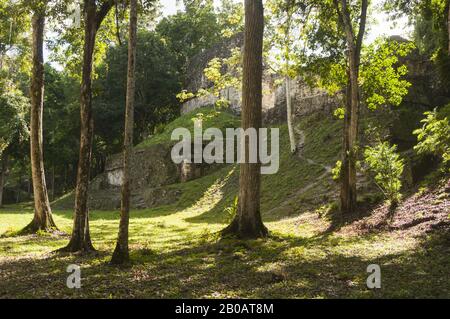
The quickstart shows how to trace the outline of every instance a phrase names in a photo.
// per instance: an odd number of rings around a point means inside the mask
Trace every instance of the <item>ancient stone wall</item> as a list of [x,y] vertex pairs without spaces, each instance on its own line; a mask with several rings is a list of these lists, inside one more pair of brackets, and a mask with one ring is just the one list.
[[[221,165],[207,165],[184,163],[176,166],[171,159],[171,145],[155,145],[144,149],[136,149],[132,163],[132,208],[147,208],[172,203],[180,196],[179,192],[167,186],[174,183],[185,182],[204,176],[218,169]],[[408,65],[409,73],[407,78],[412,84],[409,94],[405,98],[401,106],[394,108],[383,108],[377,111],[388,117],[385,124],[386,128],[391,130],[390,134],[393,138],[392,142],[399,145],[402,150],[410,149],[412,143],[417,142],[411,133],[420,123],[424,111],[449,102],[449,97],[432,85],[437,82],[435,73],[430,62],[415,52],[400,62]],[[313,113],[331,114],[334,110],[342,105],[343,99],[342,95],[332,96],[320,89],[312,88],[300,78],[291,80],[291,93],[293,105],[294,118],[300,118]],[[123,179],[122,164],[122,155],[118,154],[108,159],[105,172],[94,180],[91,185],[90,202],[90,207],[100,209],[112,209],[120,207],[120,187]],[[266,71],[263,80],[263,107],[265,123],[274,124],[285,122],[286,118],[286,98],[285,83],[275,86],[277,78]],[[196,92],[201,88],[206,88],[212,83],[207,83],[202,73],[209,61],[215,57],[225,58],[229,56],[231,49],[242,44],[242,40],[238,37],[230,40],[227,44],[217,46],[201,53],[191,61],[188,70],[189,85],[187,89],[192,92]],[[182,113],[186,113],[201,107],[213,105],[217,100],[213,95],[200,98],[196,98],[184,103]],[[231,109],[240,114],[241,106],[241,91],[230,88],[221,93],[231,101]],[[362,108],[362,112],[367,112],[366,108]]]
[[[449,101],[448,92],[439,86],[439,77],[436,70],[428,59],[416,50],[399,62],[407,65],[409,73],[406,78],[413,84],[402,105],[408,105],[417,110],[418,116],[422,116],[423,112],[433,107],[445,105]],[[337,107],[342,106],[342,96],[331,96],[321,89],[311,87],[300,78],[291,80],[291,92],[294,118],[317,112],[332,113]],[[286,121],[286,100],[285,83],[275,86],[276,78],[266,69],[263,79],[263,102],[264,122],[271,124]],[[194,92],[211,84],[200,80],[203,76],[203,71],[209,60],[215,57],[219,46],[209,50],[207,50],[194,59],[195,63],[190,64],[189,74],[191,78],[197,80],[190,82],[190,90]],[[213,96],[195,98],[185,103],[182,107],[183,114],[201,107],[213,105],[217,99]],[[230,89],[222,94],[229,97],[231,104],[230,108],[239,114],[241,106],[241,93],[234,89]],[[230,52],[226,48],[230,49],[243,42],[238,37],[223,43],[221,54],[217,57],[226,57]],[[397,41],[407,41],[398,37],[392,37]],[[207,59],[200,64],[200,59]]]
[[[188,77],[187,90],[190,92],[196,92],[201,89],[209,88],[212,84],[207,81],[204,76],[204,70],[207,66],[208,62],[215,58],[224,58],[229,57],[233,48],[243,45],[242,33],[236,36],[223,42],[223,43],[201,53],[192,59],[188,66]],[[291,95],[293,100],[294,116],[301,116],[312,112],[321,111],[330,112],[338,103],[338,98],[330,96],[322,90],[310,87],[300,78],[291,80]],[[286,99],[285,84],[275,85],[278,79],[267,67],[263,75],[263,97],[262,106],[265,117],[265,121],[272,123],[280,122],[286,119]],[[218,98],[213,95],[209,95],[201,97],[194,98],[184,103],[182,107],[181,113],[185,114],[202,107],[214,105]],[[229,88],[222,91],[222,96],[225,96],[230,103],[230,109],[239,115],[241,108],[241,91],[233,88]]]

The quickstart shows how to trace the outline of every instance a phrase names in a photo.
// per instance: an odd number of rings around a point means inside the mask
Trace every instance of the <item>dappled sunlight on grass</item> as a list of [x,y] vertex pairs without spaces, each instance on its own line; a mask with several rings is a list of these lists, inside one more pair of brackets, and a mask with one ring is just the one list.
[[[208,298],[227,297],[302,298],[415,296],[419,292],[422,296],[435,295],[448,295],[448,277],[443,277],[444,266],[441,246],[435,245],[424,256],[421,252],[424,242],[417,239],[398,239],[395,233],[360,236],[325,232],[331,222],[324,218],[319,218],[315,212],[267,223],[272,232],[271,239],[244,242],[230,239],[220,240],[215,233],[225,224],[204,222],[188,223],[188,219],[193,215],[193,211],[186,210],[154,219],[151,211],[132,212],[130,228],[131,268],[119,269],[107,265],[117,236],[118,219],[106,217],[118,212],[92,212],[95,217],[90,224],[95,247],[100,251],[94,255],[56,255],[51,252],[67,243],[68,237],[34,236],[0,238],[0,264],[3,270],[0,276],[0,297],[5,294],[27,297],[89,297],[114,298],[119,297],[188,298],[203,297]],[[365,288],[366,268],[369,263],[378,263],[382,266],[386,289],[379,291],[370,291]],[[83,276],[82,289],[75,291],[65,288],[66,268],[71,262],[82,266]],[[14,228],[19,227],[31,218],[31,214],[9,214],[1,212],[0,217],[1,224]],[[55,212],[60,228],[70,227],[71,221],[67,212]],[[435,290],[417,290],[428,281],[434,282]],[[201,208],[195,213],[202,214]]]
[[[225,227],[230,218],[226,210],[233,202],[238,190],[239,166],[227,166],[197,180],[166,186],[179,190],[181,195],[176,203],[155,208],[130,211],[130,234],[131,266],[122,268],[111,267],[109,262],[117,237],[120,211],[90,211],[90,227],[93,243],[98,252],[82,256],[52,253],[68,243],[72,227],[72,211],[54,211],[56,224],[66,235],[5,236],[0,238],[0,297],[99,298],[333,298],[416,297],[450,297],[449,245],[450,237],[444,232],[415,237],[400,231],[381,230],[359,234],[348,230],[358,219],[341,223],[339,216],[335,214],[335,187],[325,166],[334,163],[339,148],[323,148],[324,143],[335,145],[340,124],[332,119],[325,119],[326,125],[314,126],[314,131],[308,131],[311,119],[305,118],[299,124],[310,143],[305,144],[304,155],[316,159],[317,164],[290,153],[286,125],[281,127],[282,138],[280,172],[275,175],[263,176],[261,198],[263,219],[270,232],[270,238],[250,241],[219,238],[218,232]],[[0,211],[0,234],[12,234],[27,225],[33,219],[30,204],[10,206]],[[367,266],[374,263],[380,265],[382,270],[382,290],[370,290],[366,288]],[[82,289],[66,289],[67,267],[70,263],[80,265],[82,270]]]

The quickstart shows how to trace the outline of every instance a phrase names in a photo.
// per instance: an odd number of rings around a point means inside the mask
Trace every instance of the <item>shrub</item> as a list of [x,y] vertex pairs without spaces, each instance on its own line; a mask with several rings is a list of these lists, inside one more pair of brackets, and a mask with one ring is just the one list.
[[231,205],[231,206],[225,208],[225,212],[227,213],[227,217],[226,221],[227,223],[231,223],[235,217],[238,211],[239,199],[237,195],[234,199],[232,204]]
[[414,131],[414,134],[417,135],[418,143],[414,148],[418,154],[431,154],[442,157],[444,163],[450,162],[450,125],[447,117],[440,119],[436,108],[433,112],[424,112],[425,118],[420,122],[424,123],[423,127]]
[[402,185],[401,181],[401,177],[404,167],[404,162],[396,151],[397,147],[396,145],[390,146],[389,142],[382,142],[372,147],[367,147],[365,151],[365,162],[367,163],[369,170],[373,175],[376,184],[381,190],[387,199],[390,201],[391,205],[396,205],[401,198],[400,190]]

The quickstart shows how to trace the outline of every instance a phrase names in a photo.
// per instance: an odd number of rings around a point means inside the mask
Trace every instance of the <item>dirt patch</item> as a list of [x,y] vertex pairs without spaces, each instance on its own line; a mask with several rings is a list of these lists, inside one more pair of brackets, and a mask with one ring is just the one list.
[[414,236],[423,235],[437,229],[443,229],[450,230],[450,178],[433,189],[423,192],[418,191],[414,194],[409,196],[395,209],[391,209],[388,204],[382,204],[376,207],[370,215],[342,228],[341,231],[346,232],[366,233],[380,231],[399,231],[406,232]]

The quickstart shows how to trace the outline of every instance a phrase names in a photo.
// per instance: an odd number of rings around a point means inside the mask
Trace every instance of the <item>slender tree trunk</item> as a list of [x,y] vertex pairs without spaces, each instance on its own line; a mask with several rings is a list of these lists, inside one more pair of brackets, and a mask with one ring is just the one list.
[[355,67],[355,56],[353,50],[350,50],[349,55],[349,90],[346,103],[347,107],[344,126],[344,155],[342,168],[343,170],[341,190],[341,209],[343,213],[350,214],[356,212],[357,194],[356,165],[357,157],[358,124],[359,112],[359,92],[358,75],[359,71],[357,67]]
[[287,120],[288,128],[290,143],[291,153],[295,153],[297,148],[295,137],[295,134],[293,126],[292,102],[291,91],[291,79],[289,75],[290,61],[290,39],[291,19],[291,15],[287,7],[287,12],[288,18],[286,24],[286,36],[285,40],[286,50],[285,60],[286,65],[285,88],[286,97],[287,113]]
[[87,252],[95,250],[92,244],[90,236],[89,227],[88,194],[93,136],[94,126],[92,112],[92,79],[93,57],[97,32],[103,20],[113,5],[115,1],[111,0],[104,1],[97,11],[97,5],[95,0],[84,0],[84,39],[83,62],[81,89],[80,118],[80,149],[77,176],[77,183],[76,188],[74,221],[71,239],[68,245],[60,251],[73,252],[83,251]]
[[92,91],[91,87],[92,83],[92,69],[93,57],[96,35],[96,24],[95,17],[96,9],[95,4],[90,1],[85,1],[85,22],[84,49],[81,91],[80,118],[81,118],[80,147],[78,168],[77,173],[77,181],[75,201],[75,215],[71,239],[66,249],[71,252],[82,251],[89,251],[94,250],[90,237],[88,223],[88,192],[91,148],[92,122]]
[[136,50],[137,10],[137,0],[131,0],[130,5],[130,18],[129,33],[128,56],[127,96],[126,97],[125,128],[124,139],[123,162],[123,179],[122,192],[121,215],[117,244],[110,263],[117,264],[122,264],[129,261],[128,233],[129,229],[130,194],[130,186],[131,182],[130,173],[130,164],[132,159],[133,147],[134,110],[135,90],[135,78]]
[[289,134],[291,153],[295,153],[297,149],[295,134],[293,126],[293,117],[291,90],[291,78],[288,76],[285,77],[286,87],[286,93],[287,115],[287,121]]
[[33,185],[34,201],[34,217],[31,223],[23,229],[22,233],[33,233],[39,231],[51,231],[57,229],[53,220],[48,195],[45,176],[43,154],[43,114],[44,92],[44,73],[43,46],[45,19],[45,11],[38,9],[34,13],[32,19],[33,37],[32,60],[33,64],[31,84],[31,105],[30,128],[30,142],[31,164]]
[[358,149],[358,129],[360,104],[359,81],[359,68],[362,43],[365,32],[368,4],[368,0],[362,0],[361,13],[360,17],[358,34],[355,36],[351,20],[348,1],[343,0],[333,0],[339,17],[340,22],[343,26],[347,43],[348,79],[348,83],[346,101],[346,111],[344,123],[343,162],[341,176],[341,190],[340,194],[341,202],[341,210],[343,214],[352,214],[356,212],[357,204],[357,182],[356,165]]
[[[245,130],[249,128],[254,128],[257,130],[262,126],[262,54],[264,23],[264,12],[262,0],[245,0],[245,28],[243,62],[242,115],[242,128]],[[239,203],[237,214],[235,218],[227,228],[222,231],[224,235],[232,234],[242,238],[256,238],[268,236],[268,231],[262,222],[260,210],[260,185],[261,181],[260,168],[260,163],[249,163],[249,141],[245,138],[245,149],[246,157],[245,162],[240,165],[240,178]]]
[[8,155],[4,153],[3,153],[0,158],[0,207],[2,207],[3,203],[3,196],[4,186],[5,184],[8,171]]
[[350,170],[350,129],[351,111],[352,107],[351,102],[351,85],[349,80],[347,85],[346,92],[346,101],[345,99],[346,110],[344,119],[343,140],[343,155],[341,171],[341,187],[340,191],[341,207],[341,211],[346,212],[351,211],[353,202],[349,176]]

